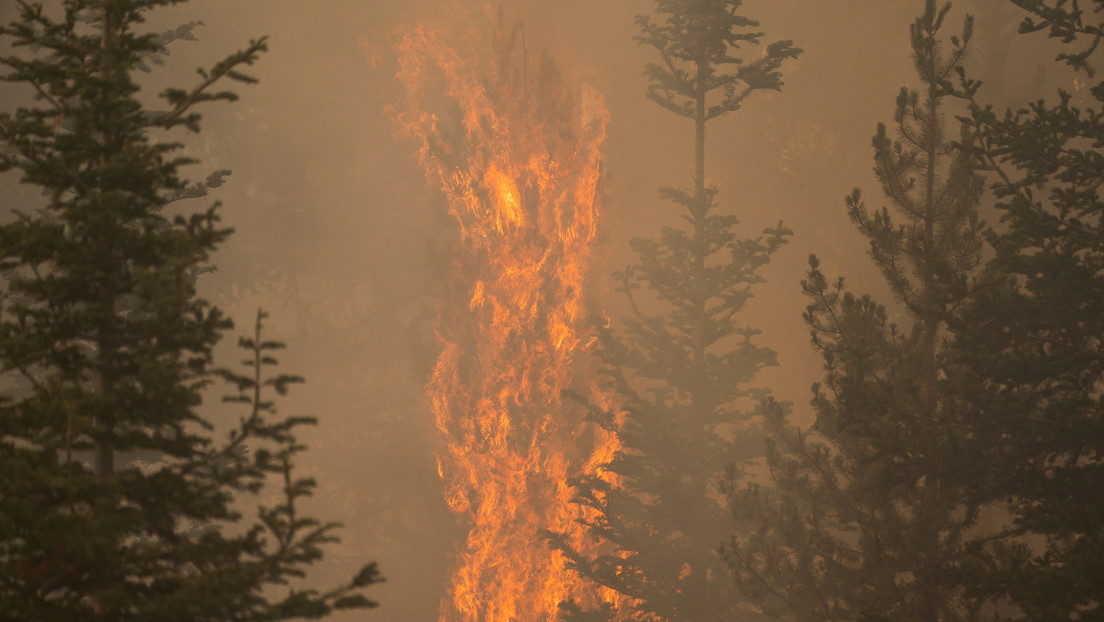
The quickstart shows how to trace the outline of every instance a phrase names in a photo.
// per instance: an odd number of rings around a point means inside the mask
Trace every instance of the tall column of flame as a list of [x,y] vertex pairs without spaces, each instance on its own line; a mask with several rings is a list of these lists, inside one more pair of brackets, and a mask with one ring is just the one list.
[[571,362],[587,337],[579,330],[583,284],[597,228],[600,149],[608,116],[601,97],[593,88],[567,86],[549,60],[533,64],[526,56],[523,30],[500,26],[493,37],[480,36],[461,19],[451,19],[446,26],[411,28],[399,46],[400,73],[409,100],[396,119],[420,145],[420,158],[430,180],[443,190],[460,232],[460,256],[453,269],[453,304],[443,304],[437,329],[444,346],[427,388],[439,433],[438,463],[450,508],[468,519],[470,529],[441,612],[441,621],[536,622],[556,619],[557,604],[568,597],[584,603],[613,597],[579,581],[539,534],[546,528],[579,542],[586,538],[575,521],[581,510],[571,503],[567,477],[609,459],[615,449],[609,437],[593,437],[589,447],[582,447],[579,415],[567,416],[559,394],[571,382]]

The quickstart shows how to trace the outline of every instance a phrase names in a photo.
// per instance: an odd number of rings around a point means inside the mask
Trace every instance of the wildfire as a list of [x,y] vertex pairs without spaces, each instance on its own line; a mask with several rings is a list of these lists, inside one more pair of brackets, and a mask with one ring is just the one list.
[[521,26],[505,27],[499,14],[499,26],[489,43],[470,26],[472,18],[455,18],[440,27],[419,27],[406,32],[399,47],[400,77],[409,101],[396,116],[402,128],[420,144],[419,155],[430,181],[442,189],[460,232],[460,255],[453,268],[451,304],[442,304],[437,327],[444,347],[427,388],[439,435],[438,466],[451,510],[466,517],[470,528],[441,611],[441,621],[525,622],[555,619],[558,603],[569,597],[586,604],[615,598],[579,581],[540,535],[543,528],[567,534],[578,543],[585,541],[566,481],[569,475],[592,470],[616,450],[611,437],[576,434],[584,424],[561,403],[560,392],[572,383],[571,364],[588,337],[579,329],[583,286],[598,224],[600,153],[608,117],[602,98],[592,87],[567,85],[551,61],[528,59]]

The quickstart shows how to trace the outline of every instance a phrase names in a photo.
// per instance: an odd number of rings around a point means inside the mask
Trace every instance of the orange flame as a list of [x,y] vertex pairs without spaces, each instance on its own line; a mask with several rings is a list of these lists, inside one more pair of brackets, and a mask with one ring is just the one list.
[[565,534],[578,547],[587,539],[577,522],[584,511],[571,503],[568,475],[593,471],[617,449],[612,435],[580,434],[580,414],[568,415],[559,394],[572,383],[571,363],[588,337],[579,329],[584,281],[598,226],[600,153],[608,117],[602,97],[591,87],[567,87],[550,61],[529,66],[522,27],[502,28],[501,16],[491,55],[480,52],[486,43],[465,18],[434,28],[422,26],[405,33],[399,48],[400,78],[409,101],[396,117],[401,127],[419,143],[419,156],[431,182],[442,187],[460,232],[460,256],[454,268],[455,304],[441,306],[438,331],[444,345],[427,388],[439,435],[438,466],[450,508],[467,519],[470,528],[441,611],[441,621],[532,622],[555,619],[559,602],[571,598],[584,604],[616,601],[616,595],[581,582],[539,534],[543,528]]

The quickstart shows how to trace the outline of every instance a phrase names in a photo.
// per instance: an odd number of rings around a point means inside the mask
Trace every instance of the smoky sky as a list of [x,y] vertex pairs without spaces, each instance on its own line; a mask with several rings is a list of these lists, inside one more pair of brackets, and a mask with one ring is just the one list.
[[[444,507],[433,454],[436,437],[422,390],[438,349],[432,328],[451,230],[442,199],[427,183],[410,143],[397,136],[388,109],[399,102],[394,45],[405,28],[439,16],[446,2],[432,0],[198,0],[155,13],[146,26],[157,31],[198,19],[197,42],[175,42],[166,64],[145,79],[144,98],[166,85],[191,85],[196,67],[211,65],[257,36],[268,35],[270,49],[249,72],[261,80],[254,86],[233,85],[241,101],[206,107],[202,134],[177,136],[200,162],[186,171],[195,180],[220,167],[233,169],[227,184],[200,202],[221,201],[224,222],[238,231],[212,261],[219,270],[203,277],[202,292],[234,317],[240,330],[248,327],[257,306],[271,312],[270,336],[288,342],[282,369],[308,379],[278,406],[282,412],[320,417],[301,467],[321,483],[310,510],[344,524],[343,539],[313,573],[322,585],[348,577],[367,560],[377,560],[388,582],[369,591],[381,609],[335,616],[333,620],[434,620],[461,527]],[[878,121],[890,124],[899,88],[917,85],[906,32],[923,5],[922,0],[747,0],[743,13],[760,21],[765,43],[791,38],[805,53],[785,67],[783,91],[753,95],[741,110],[711,123],[707,143],[707,182],[718,186],[720,210],[739,215],[744,238],[782,221],[796,233],[775,256],[741,321],[763,330],[757,341],[778,351],[780,365],[761,374],[758,383],[794,405],[795,421],[810,421],[809,386],[820,377],[821,360],[810,348],[800,287],[809,253],[817,253],[828,276],[844,275],[853,291],[871,293],[894,309],[844,211],[843,197],[860,186],[870,208],[885,204],[873,175],[870,141]],[[605,161],[603,235],[593,300],[616,316],[619,304],[609,274],[632,260],[627,241],[677,223],[677,212],[655,195],[659,185],[687,186],[693,171],[693,126],[645,100],[642,68],[654,55],[635,41],[634,16],[652,10],[651,0],[528,0],[502,3],[506,17],[523,21],[531,42],[604,94],[610,115]],[[986,84],[980,96],[1005,106],[1076,84],[1051,59],[1044,35],[1016,36],[1017,10],[1004,0],[957,1],[943,32],[956,33],[967,12],[977,18],[975,45],[966,65]],[[0,178],[4,202],[34,201],[8,174]],[[11,86],[2,86],[5,106],[26,96]],[[237,358],[229,338],[220,355],[227,364]],[[14,3],[2,0],[0,18],[14,18]]]

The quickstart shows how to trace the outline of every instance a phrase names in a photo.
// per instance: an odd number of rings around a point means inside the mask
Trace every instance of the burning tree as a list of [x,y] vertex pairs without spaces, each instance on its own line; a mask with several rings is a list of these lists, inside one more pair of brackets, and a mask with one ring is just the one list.
[[[637,17],[642,33],[637,40],[657,50],[662,63],[647,65],[648,99],[694,124],[695,142],[692,188],[661,187],[659,196],[672,202],[689,228],[666,227],[660,237],[632,241],[640,261],[616,276],[633,310],[621,334],[608,327],[602,331],[597,352],[605,367],[604,387],[612,407],[593,406],[592,419],[616,437],[620,448],[598,473],[583,474],[574,480],[575,502],[593,513],[584,520],[589,532],[605,544],[604,554],[592,554],[573,545],[562,531],[551,536],[579,574],[591,583],[610,588],[627,599],[624,607],[591,607],[579,602],[564,603],[570,619],[695,620],[733,620],[741,609],[728,574],[716,551],[731,529],[731,519],[720,500],[718,484],[727,464],[754,456],[749,414],[738,402],[761,393],[746,387],[761,367],[775,364],[775,352],[752,342],[757,330],[739,325],[736,317],[751,296],[750,287],[763,279],[756,273],[791,233],[780,225],[751,240],[736,237],[737,216],[718,212],[717,188],[705,184],[706,129],[709,122],[735,111],[756,91],[781,89],[780,66],[801,52],[786,40],[759,48],[758,23],[738,14],[740,0],[657,1],[658,18]],[[753,60],[746,62],[735,54],[745,46],[754,47]]]
[[[439,434],[438,464],[450,508],[463,517],[468,532],[440,618],[486,622],[555,619],[558,602],[571,598],[596,603],[600,591],[568,573],[563,559],[539,536],[542,528],[581,532],[573,521],[580,515],[565,484],[568,473],[587,468],[591,455],[609,442],[596,435],[594,443],[580,445],[575,435],[581,416],[567,417],[560,395],[571,383],[571,364],[587,338],[578,325],[583,309],[583,286],[598,224],[599,148],[604,138],[607,116],[602,99],[592,88],[569,85],[547,55],[534,64],[526,55],[524,27],[506,24],[500,12],[489,50],[466,16],[435,27],[420,26],[407,33],[400,47],[401,77],[408,101],[396,119],[420,145],[420,158],[431,182],[443,191],[461,237],[450,280],[452,287],[442,302],[437,331],[444,346],[427,387]],[[583,547],[582,533],[566,537]]]

